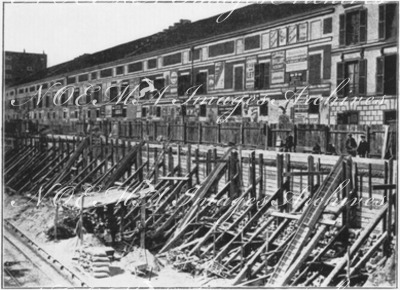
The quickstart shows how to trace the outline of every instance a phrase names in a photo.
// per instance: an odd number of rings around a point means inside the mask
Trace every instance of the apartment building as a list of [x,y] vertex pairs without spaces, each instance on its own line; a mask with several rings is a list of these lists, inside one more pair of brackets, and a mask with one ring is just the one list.
[[[31,118],[43,123],[75,122],[79,120],[101,121],[105,119],[128,120],[150,120],[216,122],[220,115],[229,115],[229,121],[250,121],[276,123],[284,113],[295,123],[336,124],[374,122],[385,122],[391,119],[397,107],[397,69],[392,65],[397,62],[397,26],[398,8],[396,4],[359,4],[351,5],[301,4],[257,4],[238,9],[223,22],[217,23],[217,16],[194,22],[184,20],[159,33],[92,54],[86,54],[68,62],[49,68],[45,71],[21,82],[6,91],[7,105],[6,114],[8,118]],[[340,99],[363,95],[386,95],[385,103],[377,109],[374,105],[351,107],[345,102],[327,105],[320,101],[331,97],[337,86],[345,78],[350,80],[348,87],[336,93]],[[146,93],[142,98],[139,93],[146,85],[144,78],[151,80],[160,93]],[[139,102],[115,102],[123,92],[133,98],[138,98]],[[44,92],[48,92],[38,104],[36,100],[39,88]],[[60,105],[54,105],[53,100],[55,95],[60,96]],[[19,106],[10,106],[10,99],[17,99]],[[66,86],[64,94],[57,94],[57,90]],[[228,100],[242,100],[239,105]],[[89,105],[76,106],[77,98],[80,103]],[[369,113],[377,114],[371,120]],[[229,101],[216,102],[220,99]],[[96,105],[90,104],[95,99]]]

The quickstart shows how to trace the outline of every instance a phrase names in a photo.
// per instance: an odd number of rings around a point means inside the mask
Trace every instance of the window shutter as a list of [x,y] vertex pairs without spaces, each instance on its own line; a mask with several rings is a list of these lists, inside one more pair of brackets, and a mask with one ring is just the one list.
[[321,80],[321,54],[317,54],[313,55],[310,55],[309,58],[309,83],[312,84],[319,84]]
[[385,10],[386,6],[384,5],[380,5],[379,8],[379,38],[380,40],[385,39]]
[[384,57],[378,57],[377,60],[376,79],[376,93],[379,94],[383,94],[384,90]]
[[364,10],[360,10],[360,42],[366,42],[367,38],[367,9],[362,9]]
[[[343,62],[339,62],[338,64],[337,62],[337,82],[336,87],[338,88],[342,81],[343,81],[344,77],[344,64]],[[345,88],[341,88],[340,90],[335,93],[339,96],[343,96],[344,94]]]
[[232,63],[226,63],[225,66],[225,89],[231,89],[233,86],[233,67]]
[[366,88],[367,82],[366,84],[367,68],[367,60],[365,59],[363,59],[359,61],[359,94],[361,95],[365,95],[366,93]]
[[270,86],[270,63],[265,63],[264,66],[264,70],[263,72],[264,76],[263,80],[264,78],[263,88],[269,88]]
[[339,45],[345,45],[345,15],[343,14],[342,13],[339,17]]
[[263,64],[255,64],[255,89],[258,89],[262,88],[260,86],[260,66]]

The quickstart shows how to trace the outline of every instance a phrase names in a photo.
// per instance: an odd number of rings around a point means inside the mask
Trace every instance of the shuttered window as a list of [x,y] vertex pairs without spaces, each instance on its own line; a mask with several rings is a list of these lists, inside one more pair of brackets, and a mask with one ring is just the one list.
[[385,4],[379,6],[379,17],[378,21],[379,29],[379,39],[382,40],[396,37],[397,33],[397,25],[396,18],[397,4]]
[[122,75],[124,72],[124,66],[118,66],[120,67],[116,67],[116,75]]
[[187,90],[191,87],[191,78],[190,74],[186,74],[188,75],[180,75],[178,78],[178,96],[183,96],[185,95]]
[[309,55],[309,83],[312,84],[320,84],[321,82],[321,54],[312,54],[314,55]]
[[226,63],[225,66],[225,89],[232,89],[233,87],[233,64],[231,63]]
[[79,82],[83,82],[88,80],[88,74],[86,74],[78,76],[78,78]]
[[153,59],[149,59],[147,63],[148,65],[148,69],[152,69],[156,68],[157,64],[157,59],[155,58]]
[[366,94],[366,89],[367,63],[367,59],[361,59],[363,60],[341,63],[337,63],[337,89],[343,80],[347,79],[349,80],[345,87],[344,87],[336,94],[339,96],[357,96]]
[[67,80],[67,84],[72,84],[76,82],[76,77],[68,77]]
[[237,90],[243,90],[243,67],[241,66],[234,68],[234,81],[235,79],[234,85],[234,89]]
[[365,9],[354,11],[339,15],[339,45],[350,45],[362,43],[366,42],[367,38],[367,12],[368,11]]
[[389,56],[384,56],[377,58],[376,81],[376,93],[379,94],[392,95],[396,94],[397,86],[397,71],[396,67],[397,61],[397,55],[387,55]]
[[270,84],[270,63],[262,63],[260,64],[256,64],[255,67],[255,88],[258,89],[265,89],[269,88]]
[[207,72],[198,72],[196,76],[196,86],[197,86],[201,85],[199,89],[197,90],[197,94],[206,94],[207,92]]
[[324,18],[323,25],[323,34],[333,33],[332,32],[332,18],[326,18],[325,20]]

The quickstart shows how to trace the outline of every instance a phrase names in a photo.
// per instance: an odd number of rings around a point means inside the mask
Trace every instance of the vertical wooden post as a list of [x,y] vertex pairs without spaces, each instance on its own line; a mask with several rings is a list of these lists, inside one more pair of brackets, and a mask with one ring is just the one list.
[[264,192],[264,169],[263,154],[259,154],[259,178],[260,176],[259,189],[258,194],[256,198],[258,200],[260,200],[265,197]]
[[243,122],[240,125],[240,144],[244,145],[245,143],[245,128]]
[[269,125],[267,124],[265,124],[265,148],[263,149],[268,150],[269,138]]
[[163,143],[163,149],[162,164],[163,172],[163,176],[167,176],[168,175],[166,165],[166,160],[165,162],[167,149],[166,146],[166,145],[167,144]]
[[[322,159],[318,158],[317,163],[317,172],[320,172],[321,170],[321,160]],[[317,175],[317,183],[319,187],[321,184],[321,176],[319,175]]]
[[368,153],[367,157],[369,157],[371,145],[371,130],[370,126],[367,126],[366,131],[367,131],[366,134],[368,136],[366,136],[368,147]]
[[199,184],[200,184],[199,173],[200,164],[199,159],[199,150],[197,147],[195,151],[195,155],[196,169],[197,167],[196,172],[196,183]]
[[[191,157],[192,159],[191,152],[191,144],[188,144],[187,148],[186,163],[187,174],[190,174],[191,170]],[[192,186],[192,176],[189,176],[188,185],[189,188],[193,187]]]
[[149,172],[150,166],[150,152],[149,143],[147,140],[146,145],[146,153],[147,161],[146,165],[147,169],[147,172]]
[[210,174],[211,170],[211,150],[208,150],[206,154],[206,172],[205,172],[206,174],[204,175],[208,176]]
[[187,129],[188,131],[187,127],[187,123],[185,121],[183,124],[183,143],[186,144],[187,144]]
[[177,171],[178,176],[181,176],[182,175],[181,160],[181,147],[178,143],[177,149],[177,153],[178,169],[178,173]]
[[238,174],[237,165],[238,159],[237,155],[239,154],[235,151],[233,151],[229,159],[229,172],[230,176],[229,177],[230,183],[229,194],[230,198],[234,199],[235,198],[237,197],[239,192],[238,183],[238,178],[234,177]]
[[145,231],[146,213],[146,206],[145,195],[143,194],[141,194],[141,216],[140,214],[141,220],[141,228],[140,243],[140,247],[143,249],[145,249],[145,235],[146,231]]
[[325,142],[326,140],[325,147],[325,152],[328,152],[328,148],[330,147],[328,147],[330,143],[330,128],[329,126],[325,126]]
[[81,203],[80,220],[80,235],[81,245],[83,245],[83,216],[84,200],[84,194],[82,194],[81,197]]
[[[372,201],[372,164],[368,164],[368,185],[369,195],[369,199]],[[372,202],[370,204],[370,208],[372,211]]]
[[143,170],[142,166],[143,162],[142,157],[142,150],[143,148],[142,147],[138,149],[137,154],[137,168],[140,168],[138,173],[138,177],[139,181],[142,181],[143,179]]
[[[293,195],[293,194],[290,190],[290,178],[291,177],[287,176],[285,182],[285,191],[286,189],[287,200],[291,200]],[[286,173],[289,173],[291,169],[290,154],[286,154]],[[285,206],[287,212],[291,212],[292,210],[292,206],[291,202],[287,202]]]
[[255,199],[257,198],[256,183],[256,164],[255,155],[255,151],[252,151],[250,157],[251,175],[250,173],[251,178],[251,182],[252,188],[251,193],[251,197]]
[[154,167],[155,165],[154,172],[154,184],[157,184],[158,180],[159,170],[158,161],[157,163],[158,155],[157,149],[155,146],[154,151]]
[[[388,184],[388,163],[386,160],[384,163],[384,184]],[[387,218],[387,213],[382,219],[383,223],[382,228],[382,232],[388,231],[387,230],[388,225],[387,223],[388,219]],[[388,202],[388,191],[386,190],[384,190],[383,199],[384,197],[384,203]]]
[[[311,173],[308,177],[308,185],[309,191],[311,196],[313,196],[314,192],[314,177]],[[314,170],[314,159],[312,155],[308,156],[308,170],[309,172],[313,172]]]
[[278,196],[278,206],[280,211],[284,210],[283,209],[283,205],[282,207],[284,201],[283,196],[283,177],[282,179],[283,173],[283,155],[281,154],[277,154],[276,160],[277,166],[277,187],[279,191]]
[[294,139],[293,137],[294,141],[294,146],[293,151],[296,152],[296,150],[298,139],[298,132],[297,125],[294,125],[294,129],[293,127],[294,133]]
[[221,124],[219,123],[215,126],[217,126],[217,143],[220,144],[221,142]]
[[198,123],[198,144],[201,144],[202,142],[202,123]]

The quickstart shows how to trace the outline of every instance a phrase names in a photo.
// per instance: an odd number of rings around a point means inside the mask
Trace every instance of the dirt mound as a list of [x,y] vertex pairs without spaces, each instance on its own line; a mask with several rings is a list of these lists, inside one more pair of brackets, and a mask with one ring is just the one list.
[[160,263],[154,255],[150,253],[146,248],[146,250],[137,247],[131,252],[121,259],[121,263],[126,266],[127,269],[131,269],[136,266],[146,265],[147,264],[149,268],[151,267],[153,272],[158,272],[162,269]]

